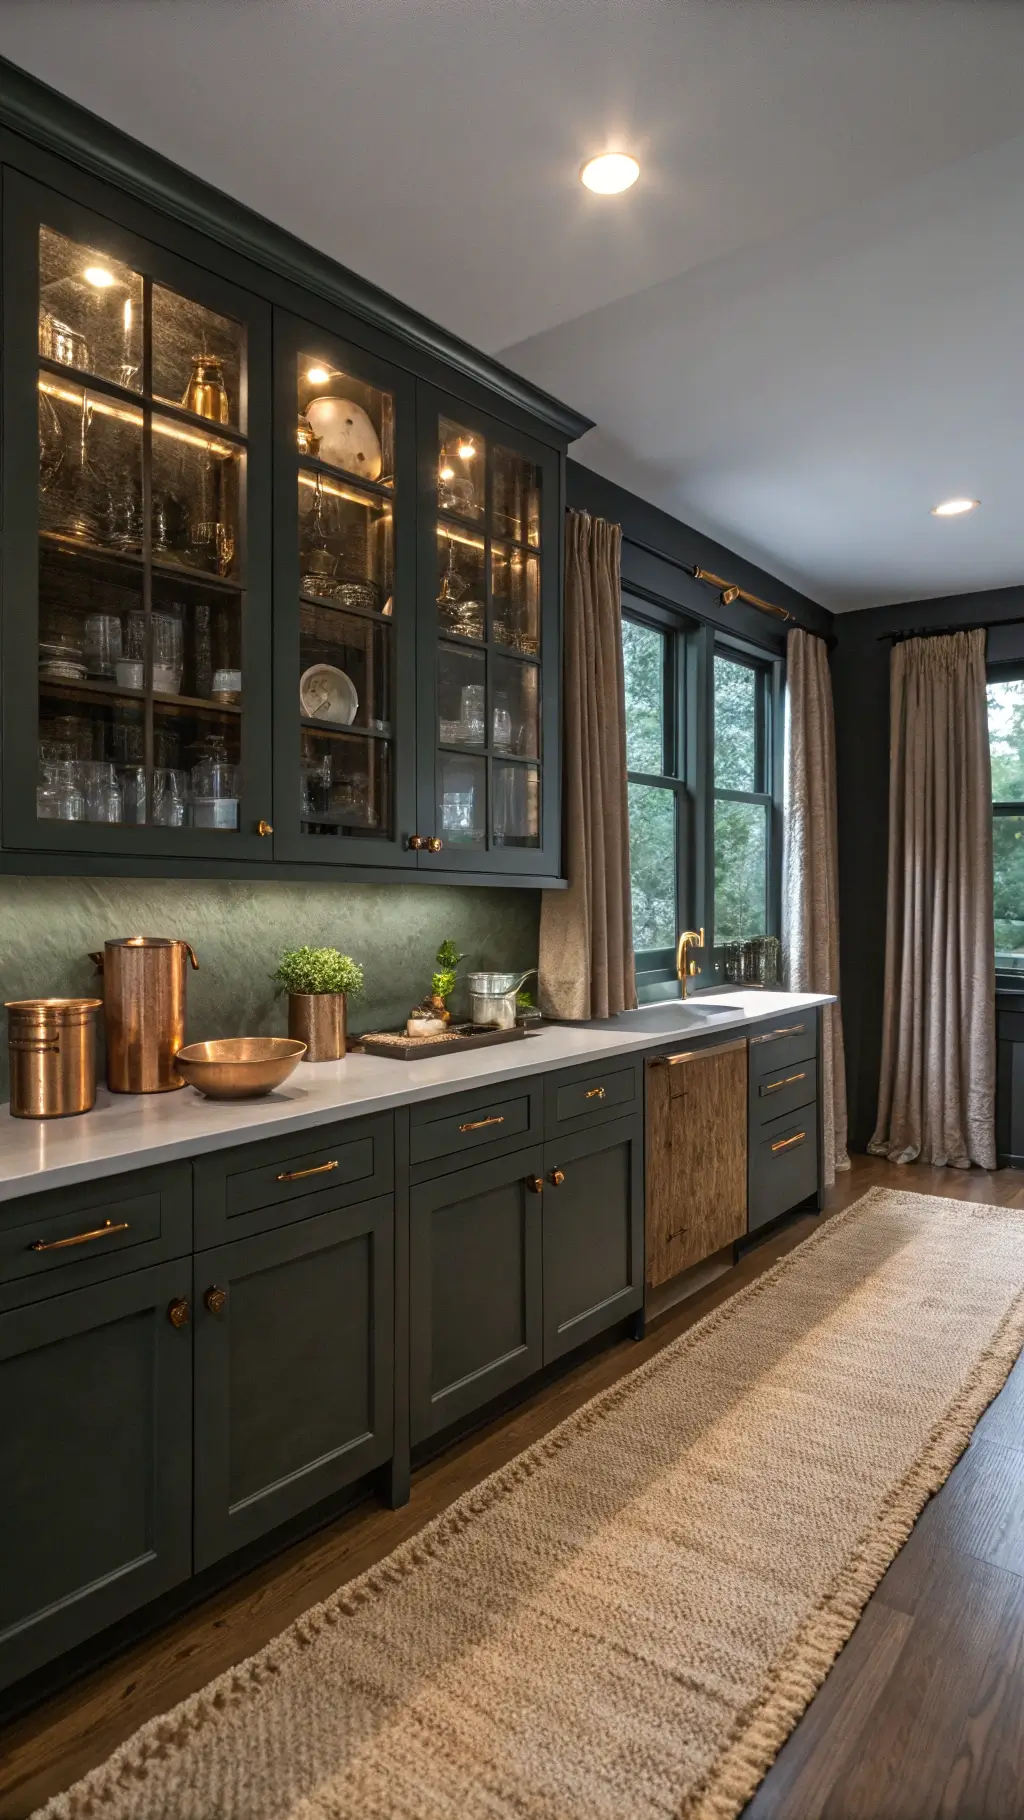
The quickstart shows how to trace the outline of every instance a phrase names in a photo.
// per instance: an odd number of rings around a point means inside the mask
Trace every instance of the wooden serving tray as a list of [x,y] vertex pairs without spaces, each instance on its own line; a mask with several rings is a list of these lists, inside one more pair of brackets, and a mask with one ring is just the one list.
[[419,1038],[410,1037],[404,1032],[365,1033],[359,1040],[358,1046],[366,1053],[405,1061],[524,1039],[533,1033],[528,1028],[516,1026],[510,1029],[458,1025],[443,1034]]

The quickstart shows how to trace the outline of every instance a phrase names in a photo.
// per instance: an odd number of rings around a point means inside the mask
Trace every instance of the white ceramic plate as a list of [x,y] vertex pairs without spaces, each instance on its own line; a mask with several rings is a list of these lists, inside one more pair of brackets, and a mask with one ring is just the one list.
[[380,442],[372,422],[365,410],[352,400],[321,396],[312,400],[305,414],[315,436],[320,438],[319,456],[323,461],[369,480],[377,480],[381,474],[382,460]]
[[359,703],[357,691],[349,676],[339,668],[324,664],[317,664],[306,670],[300,678],[300,703],[303,716],[345,726],[351,725],[355,718]]

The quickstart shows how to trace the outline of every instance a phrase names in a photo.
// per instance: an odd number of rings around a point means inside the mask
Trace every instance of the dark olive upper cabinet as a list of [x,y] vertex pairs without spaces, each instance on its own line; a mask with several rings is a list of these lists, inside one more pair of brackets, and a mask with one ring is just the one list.
[[4,173],[4,842],[7,847],[66,854],[253,860],[266,857],[260,827],[271,815],[269,310],[249,294],[9,170]]
[[558,881],[561,870],[559,720],[565,447],[588,422],[326,259],[8,70],[0,107],[3,202],[3,775],[0,871],[95,873],[240,877],[422,876]]
[[188,1577],[191,1570],[192,1335],[188,1320],[190,1260],[133,1271],[5,1313],[0,1319],[0,1457],[3,1475],[0,1520],[0,1686],[17,1679]]
[[419,590],[420,608],[418,823],[421,864],[431,870],[557,875],[561,853],[558,808],[559,598],[561,521],[558,458],[549,448],[423,386],[418,401],[420,448]]
[[393,1210],[390,1196],[336,1209],[195,1255],[195,1567],[210,1564],[334,1493],[391,1457],[393,1426]]

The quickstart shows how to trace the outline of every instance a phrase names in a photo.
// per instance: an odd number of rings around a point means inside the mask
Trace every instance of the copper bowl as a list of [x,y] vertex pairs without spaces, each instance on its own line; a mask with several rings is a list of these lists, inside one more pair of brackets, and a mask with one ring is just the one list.
[[282,1037],[239,1037],[192,1044],[178,1051],[175,1060],[175,1069],[184,1080],[210,1099],[239,1100],[260,1097],[278,1087],[293,1071],[306,1052],[306,1044],[296,1040]]

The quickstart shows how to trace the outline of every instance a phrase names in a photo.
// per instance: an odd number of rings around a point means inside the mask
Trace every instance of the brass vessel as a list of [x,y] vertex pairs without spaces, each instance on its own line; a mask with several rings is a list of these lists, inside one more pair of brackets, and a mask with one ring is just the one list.
[[306,1043],[306,1061],[317,1062],[344,1058],[347,1047],[347,1006],[345,993],[326,992],[313,994],[288,994],[288,1029],[290,1037]]
[[202,353],[193,356],[193,368],[181,402],[183,408],[217,423],[226,424],[230,423],[230,409],[222,362],[219,357]]
[[184,1044],[187,964],[199,968],[192,946],[178,938],[136,937],[108,941],[103,952],[90,955],[104,976],[104,1000],[107,1049],[107,1084],[112,1091],[132,1094],[167,1091],[182,1087],[185,1081],[175,1068],[175,1057]]
[[7,1002],[11,1088],[10,1111],[15,1117],[54,1118],[86,1113],[94,1106],[96,1091],[96,1047],[95,1014],[103,1002],[95,997],[60,999],[35,999]]
[[177,1069],[188,1083],[211,1099],[238,1100],[259,1097],[270,1092],[290,1075],[305,1053],[304,1042],[281,1037],[239,1037],[197,1043],[180,1050],[176,1059]]

